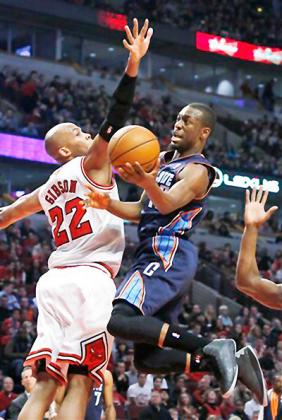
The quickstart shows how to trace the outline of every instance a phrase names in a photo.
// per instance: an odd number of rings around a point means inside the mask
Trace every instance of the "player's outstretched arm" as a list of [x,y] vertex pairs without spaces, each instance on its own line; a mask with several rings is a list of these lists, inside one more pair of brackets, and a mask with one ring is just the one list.
[[207,167],[199,164],[189,164],[179,173],[179,181],[168,191],[163,191],[158,185],[155,178],[156,174],[155,169],[150,173],[146,173],[138,162],[134,164],[127,163],[122,167],[116,168],[119,174],[124,181],[136,184],[137,185],[145,190],[148,197],[161,214],[168,214],[182,207],[194,199],[202,197],[207,191],[209,183]]
[[113,401],[113,380],[111,372],[108,370],[106,370],[104,376],[104,393],[103,391],[105,410],[105,420],[115,420],[116,418],[116,412]]
[[139,222],[141,216],[141,212],[146,196],[145,192],[142,194],[140,200],[137,202],[124,202],[117,200],[111,199],[107,193],[103,193],[99,192],[93,188],[87,186],[89,192],[86,194],[87,198],[79,203],[86,209],[89,207],[106,210],[118,217],[124,220],[135,222]]
[[256,249],[259,227],[268,220],[278,207],[272,207],[266,212],[264,208],[267,198],[269,192],[263,192],[262,187],[259,190],[253,189],[250,197],[250,191],[246,191],[246,202],[244,219],[245,223],[245,227],[241,242],[240,250],[237,264],[236,275],[236,286],[239,290],[261,303],[273,309],[282,309],[282,285],[278,285],[266,279],[261,278],[257,264],[256,257]]
[[22,219],[38,212],[42,210],[42,206],[41,205],[38,197],[39,189],[37,189],[29,194],[25,195],[21,197],[12,204],[7,206],[0,209],[0,229],[6,228],[10,225]]
[[[119,129],[125,125],[134,96],[137,76],[141,60],[148,50],[153,32],[153,28],[149,28],[149,22],[147,18],[140,32],[138,26],[138,20],[134,18],[133,25],[133,30],[131,31],[128,26],[124,26],[127,38],[123,40],[123,45],[129,52],[129,56],[124,75],[123,76],[113,95],[110,107],[106,117],[101,126],[85,159],[84,164],[84,169],[91,176],[95,175],[90,172],[94,170],[99,170],[110,164],[107,152],[108,143],[113,134]],[[106,176],[109,175],[110,171],[106,171]]]

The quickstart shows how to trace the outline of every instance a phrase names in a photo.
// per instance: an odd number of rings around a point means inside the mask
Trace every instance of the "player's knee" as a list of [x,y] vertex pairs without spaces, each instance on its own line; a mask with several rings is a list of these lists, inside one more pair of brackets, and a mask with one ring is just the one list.
[[136,312],[134,308],[125,303],[118,303],[114,306],[110,320],[107,326],[108,331],[111,335],[115,336],[119,336],[121,337],[125,334],[127,333],[128,327],[128,321],[129,317],[131,317],[136,316]]
[[113,336],[116,336],[118,332],[119,316],[113,315],[112,315],[108,324],[107,327],[108,332]]
[[71,392],[80,393],[88,393],[90,396],[91,391],[93,387],[93,380],[90,378],[84,375],[76,374],[72,374],[70,375],[69,376],[69,381],[68,385],[67,394]]

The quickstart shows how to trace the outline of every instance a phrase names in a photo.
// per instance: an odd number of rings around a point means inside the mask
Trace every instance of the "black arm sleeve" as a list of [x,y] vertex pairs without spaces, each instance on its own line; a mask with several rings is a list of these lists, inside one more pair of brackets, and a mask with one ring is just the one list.
[[107,116],[101,125],[99,131],[99,133],[104,140],[109,141],[112,136],[119,128],[123,127],[125,122],[128,117],[129,111],[133,101],[135,90],[136,82],[137,78],[128,76],[125,72],[119,84],[114,93],[109,110]]

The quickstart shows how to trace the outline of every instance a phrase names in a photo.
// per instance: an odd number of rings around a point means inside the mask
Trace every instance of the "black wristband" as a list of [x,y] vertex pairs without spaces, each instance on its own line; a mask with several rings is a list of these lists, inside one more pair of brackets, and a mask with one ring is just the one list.
[[120,129],[123,125],[122,126],[118,125],[119,126],[110,124],[108,120],[106,118],[102,123],[99,129],[99,134],[105,141],[109,142],[114,133]]

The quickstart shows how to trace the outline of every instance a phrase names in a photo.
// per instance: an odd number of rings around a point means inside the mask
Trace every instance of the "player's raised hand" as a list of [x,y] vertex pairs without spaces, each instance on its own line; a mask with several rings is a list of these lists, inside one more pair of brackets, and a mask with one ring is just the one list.
[[129,183],[133,183],[141,188],[145,189],[156,182],[155,180],[157,173],[159,169],[159,163],[160,165],[159,158],[157,162],[151,172],[146,172],[138,162],[131,164],[127,162],[123,167],[117,167],[116,169],[120,176],[123,180]]
[[267,199],[268,195],[268,191],[263,191],[263,187],[261,185],[259,189],[253,188],[252,193],[248,189],[246,192],[246,200],[244,217],[244,221],[246,226],[252,226],[259,227],[269,219],[272,215],[278,208],[277,206],[272,206],[269,210],[265,211],[265,206]]
[[87,187],[89,191],[86,195],[86,199],[85,200],[81,200],[79,204],[85,209],[89,207],[100,209],[107,209],[109,205],[110,201],[110,199],[109,195],[105,193],[101,193],[96,190],[91,188],[92,187],[87,186]]
[[138,21],[135,17],[133,20],[133,27],[132,32],[128,25],[125,26],[125,30],[127,38],[123,40],[123,44],[126,49],[130,52],[131,57],[134,61],[139,62],[143,56],[147,53],[150,43],[151,38],[153,34],[153,29],[150,27],[149,29],[149,22],[146,18],[142,28],[139,33]]

